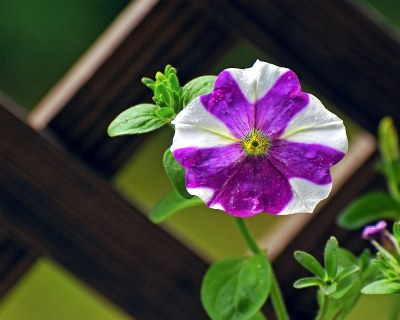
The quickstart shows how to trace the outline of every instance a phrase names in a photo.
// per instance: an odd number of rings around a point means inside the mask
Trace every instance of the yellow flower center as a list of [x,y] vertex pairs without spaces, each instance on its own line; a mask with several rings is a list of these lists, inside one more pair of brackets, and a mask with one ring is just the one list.
[[247,155],[258,156],[266,155],[271,145],[271,141],[270,140],[267,136],[260,131],[256,129],[253,129],[250,131],[242,138],[241,143],[243,149]]

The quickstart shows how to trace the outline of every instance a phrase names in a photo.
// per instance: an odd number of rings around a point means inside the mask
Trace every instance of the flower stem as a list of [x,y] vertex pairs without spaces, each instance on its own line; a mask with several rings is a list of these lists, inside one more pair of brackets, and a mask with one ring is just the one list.
[[323,295],[320,307],[318,314],[316,318],[316,320],[324,320],[326,315],[326,310],[327,312],[329,299],[326,295]]
[[273,306],[274,309],[278,319],[281,320],[288,320],[289,318],[283,298],[281,292],[280,288],[275,275],[272,269],[271,270],[272,274],[271,275],[272,280],[271,293],[271,298]]
[[[288,320],[289,318],[279,286],[276,277],[271,267],[271,282],[272,280],[271,289],[271,298],[274,310],[277,316],[277,320]],[[255,254],[264,254],[264,252],[258,245],[250,231],[244,219],[233,217],[239,230],[251,251]],[[267,260],[269,258],[266,256]]]
[[234,217],[235,222],[238,227],[241,234],[246,242],[248,246],[254,254],[258,254],[263,253],[263,252],[256,242],[247,225],[244,219],[240,218]]

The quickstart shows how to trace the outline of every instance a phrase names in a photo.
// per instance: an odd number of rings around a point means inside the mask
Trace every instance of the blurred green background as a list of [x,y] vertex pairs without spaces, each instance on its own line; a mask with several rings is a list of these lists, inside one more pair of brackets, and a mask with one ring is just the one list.
[[[29,111],[71,66],[128,3],[128,1],[113,0],[0,0],[0,89]],[[0,320],[6,320],[73,320],[131,319],[58,265],[47,259],[40,259],[34,266],[0,303]],[[195,250],[205,259],[210,261],[226,257],[241,255],[246,249],[228,215],[218,211],[201,208],[195,208],[178,214],[162,226]],[[113,179],[115,186],[130,198],[135,204],[146,212],[165,194],[171,189],[169,183],[163,172],[161,158],[164,151],[169,145],[172,132],[166,129],[150,136],[148,141]],[[213,70],[216,74],[225,67],[249,67],[256,58],[274,62],[245,41],[237,43],[227,55],[215,65]],[[391,298],[369,296],[362,299],[348,319],[386,319],[390,308]],[[370,0],[376,9],[381,11],[392,26],[400,24],[400,0]],[[276,220],[273,216],[259,215],[249,220],[250,225],[256,235],[264,234]],[[347,120],[349,130],[357,130],[351,121]],[[153,186],[156,182],[158,187],[156,191]]]

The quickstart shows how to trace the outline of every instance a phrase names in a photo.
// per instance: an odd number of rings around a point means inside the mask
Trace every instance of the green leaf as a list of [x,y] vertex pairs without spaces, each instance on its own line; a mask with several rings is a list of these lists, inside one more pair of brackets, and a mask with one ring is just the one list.
[[380,122],[378,129],[379,148],[382,156],[384,160],[389,162],[396,161],[399,157],[399,143],[398,134],[391,117],[384,117]]
[[203,281],[201,292],[201,298],[203,305],[211,319],[216,320],[247,320],[256,314],[266,301],[270,291],[271,285],[271,267],[266,257],[262,253],[249,258],[245,258],[221,261],[213,265],[207,272]]
[[335,237],[332,237],[327,241],[324,252],[324,257],[325,267],[328,277],[328,278],[332,279],[336,276],[338,268],[338,243]]
[[154,99],[159,106],[160,107],[171,107],[172,105],[173,99],[172,95],[168,90],[165,83],[161,83],[160,84],[156,86],[154,93]]
[[307,277],[299,279],[292,285],[297,289],[299,289],[314,286],[323,286],[324,284],[322,280],[316,277]]
[[149,132],[157,129],[163,126],[169,122],[169,119],[161,118],[156,115],[157,106],[152,104],[140,104],[126,110],[117,116],[111,123],[108,128],[108,135],[112,137],[117,136],[135,134],[139,134]]
[[145,77],[143,77],[141,81],[142,81],[142,83],[153,91],[154,91],[155,87],[155,81],[152,80],[152,79]]
[[216,80],[216,76],[206,75],[208,76],[202,76],[194,79],[189,82],[183,87],[184,92],[183,103],[185,107],[191,101],[201,95],[209,93],[213,90],[215,81]]
[[180,90],[179,81],[175,73],[171,73],[168,78],[171,88],[172,89],[175,91],[176,91]]
[[347,294],[346,293],[356,284],[349,281],[346,282],[342,284],[337,284],[337,287],[334,292],[330,294],[330,297],[336,299],[340,299]]
[[398,282],[393,282],[386,279],[382,279],[384,280],[379,280],[371,283],[364,287],[361,291],[364,294],[395,294],[400,293],[400,283]]
[[295,251],[294,256],[299,263],[305,268],[315,275],[317,277],[324,281],[326,275],[325,271],[319,262],[311,255],[305,252],[301,251]]
[[400,221],[398,221],[393,224],[393,233],[396,239],[400,242]]
[[158,117],[163,118],[167,118],[169,122],[171,120],[174,114],[175,113],[173,108],[168,107],[164,107],[164,108],[157,109],[155,112]]
[[321,289],[323,294],[326,295],[330,295],[334,293],[337,289],[337,283],[335,282],[333,283],[325,284]]
[[363,196],[364,197],[359,198],[353,202],[346,208],[344,210],[339,217],[338,224],[342,227],[349,229],[354,229],[362,227],[367,224],[380,219],[395,219],[400,218],[400,206],[389,194],[382,192],[374,192]]
[[191,199],[186,199],[181,196],[176,190],[174,190],[167,195],[150,211],[149,215],[149,219],[154,223],[160,223],[164,221],[170,217],[174,214],[186,208],[192,207],[204,204],[198,197],[194,197]]
[[356,272],[360,271],[360,267],[356,265],[354,265],[340,271],[335,280],[339,282],[352,275]]
[[165,152],[163,158],[163,164],[167,175],[173,185],[180,195],[185,198],[189,199],[193,197],[193,195],[189,194],[186,188],[185,181],[185,171],[181,165],[176,161],[172,153],[169,148]]

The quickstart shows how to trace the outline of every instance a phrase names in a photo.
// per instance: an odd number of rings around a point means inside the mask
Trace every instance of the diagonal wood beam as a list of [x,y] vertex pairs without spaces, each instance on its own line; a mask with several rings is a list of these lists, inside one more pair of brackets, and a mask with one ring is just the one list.
[[398,82],[400,71],[400,40],[371,18],[353,1],[312,1],[270,0],[263,1],[255,0],[208,0],[200,3],[205,4],[203,10],[217,21],[220,27],[237,35],[240,34],[251,41],[273,58],[280,64],[293,68],[310,86],[330,100],[368,130],[374,133],[380,119],[387,114],[400,119],[400,96],[398,92]]
[[[49,94],[38,105],[29,116],[30,123],[38,129],[48,126],[66,146],[104,176],[110,177],[133,152],[143,137],[134,136],[111,139],[107,136],[107,127],[114,117],[128,107],[140,103],[151,103],[151,91],[141,84],[141,77],[154,77],[156,71],[163,70],[166,64],[171,64],[178,69],[179,77],[183,85],[187,81],[205,72],[232,44],[233,38],[231,34],[224,31],[194,6],[185,1],[177,0],[156,1],[152,0],[139,0],[129,6],[99,41]],[[116,45],[115,40],[116,35],[120,40]],[[141,19],[140,23],[136,22],[139,15]],[[124,39],[119,36],[123,31]],[[79,81],[80,86],[75,85]]]
[[5,220],[11,233],[36,249],[41,254],[49,255],[132,315],[140,319],[201,319],[206,318],[200,305],[199,294],[201,278],[206,269],[206,264],[182,245],[150,222],[116,192],[104,181],[66,152],[47,141],[0,105],[0,217]]
[[25,246],[17,242],[16,239],[12,238],[7,230],[4,229],[4,221],[0,219],[2,227],[0,230],[0,297],[1,299],[17,281],[31,266],[36,261],[37,255],[33,250],[28,250]]

